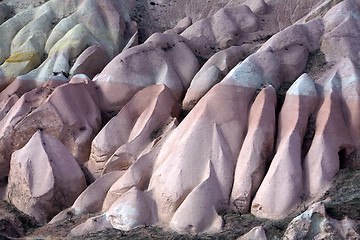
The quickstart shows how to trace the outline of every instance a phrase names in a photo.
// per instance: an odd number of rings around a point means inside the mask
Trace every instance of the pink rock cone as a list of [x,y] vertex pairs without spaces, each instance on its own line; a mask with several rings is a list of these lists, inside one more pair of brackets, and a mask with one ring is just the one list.
[[[35,89],[31,91],[24,94],[9,110],[1,121],[1,126],[0,149],[1,149],[0,156],[0,176],[7,176],[9,169],[10,160],[12,152],[19,149],[23,147],[31,137],[38,129],[34,129],[31,134],[22,133],[27,135],[25,137],[15,138],[16,132],[14,128],[24,117],[42,104],[46,99],[54,90],[53,86],[49,86],[43,88]],[[14,100],[16,100],[16,96]]]
[[48,224],[53,224],[78,215],[84,214],[88,214],[101,212],[104,199],[109,189],[113,184],[117,180],[123,175],[123,171],[113,171],[109,173],[99,177],[80,194],[70,208],[64,210],[55,216]]
[[[155,146],[152,151],[138,159],[110,189],[103,204],[103,210],[108,209],[113,203],[130,189],[135,186],[140,190],[148,192],[157,204],[157,212],[160,224],[168,225],[180,232],[216,232],[221,228],[221,220],[217,212],[228,208],[235,166],[245,135],[247,128],[249,106],[257,89],[266,83],[280,84],[279,75],[279,66],[276,55],[268,50],[252,56],[234,68],[221,83],[217,84],[206,94],[186,117],[181,124]],[[272,60],[271,64],[265,64],[264,59]],[[204,202],[203,206],[199,208],[199,202]],[[202,196],[209,196],[208,200]],[[218,111],[221,107],[222,111]]]
[[343,58],[339,64],[337,69],[338,74],[341,78],[341,86],[342,104],[344,105],[342,108],[344,116],[345,123],[347,124],[355,149],[360,149],[360,104],[359,106],[360,98],[360,70],[356,63],[349,58]]
[[55,89],[49,88],[42,88],[36,89],[23,95],[11,109],[4,119],[1,120],[0,139],[0,155],[1,175],[7,175],[8,168],[6,167],[10,159],[10,154],[14,151],[23,147],[33,134],[39,129],[59,139],[69,150],[77,160],[81,164],[88,160],[90,152],[90,145],[93,138],[100,128],[101,120],[100,112],[88,90],[89,86],[85,83],[70,83],[61,86]]
[[[221,220],[217,212],[227,208],[233,179],[233,173],[236,160],[242,144],[246,128],[248,106],[256,89],[242,86],[230,76],[226,82],[217,85],[208,92],[176,129],[172,133],[163,145],[163,149],[156,158],[159,163],[151,178],[148,189],[157,204],[160,221],[171,222],[172,227],[181,232],[211,232],[218,231],[221,227]],[[199,208],[199,202],[204,202],[203,206]],[[219,112],[219,107],[225,111]]]
[[270,167],[253,200],[251,208],[251,213],[258,217],[274,219],[280,219],[285,217],[295,209],[302,199],[303,193],[303,184],[301,150],[303,140],[307,126],[309,116],[316,110],[317,104],[317,92],[313,81],[305,73],[293,84],[287,92],[285,101],[280,113],[279,120],[277,140],[276,153],[271,163]]
[[338,74],[335,74],[324,87],[324,99],[317,115],[315,135],[310,148],[304,160],[304,180],[306,193],[312,197],[317,197],[328,189],[333,178],[339,169],[340,165],[338,153],[341,149],[345,149],[352,146],[351,138],[347,127],[344,120],[343,110],[340,93],[341,83]]
[[203,174],[204,180],[190,192],[175,212],[170,222],[171,227],[178,232],[195,233],[203,232],[210,233],[220,232],[223,224],[222,218],[218,214],[226,205],[226,199],[223,195],[219,180],[218,180],[212,163],[210,160]]
[[87,166],[95,179],[103,172],[107,172],[115,170],[125,170],[142,155],[151,149],[155,141],[168,130],[168,126],[179,113],[178,104],[175,100],[170,90],[164,85],[154,85],[146,88],[138,92],[130,102],[113,118],[105,126],[94,139],[92,143],[90,159]]
[[62,143],[57,139],[45,133],[38,131],[32,137],[28,143],[21,149],[13,153],[11,163],[11,169],[9,175],[9,181],[7,191],[7,199],[18,208],[28,214],[34,217],[40,223],[44,223],[61,210],[71,205],[78,196],[86,187],[85,178],[81,170],[76,161]]
[[275,124],[276,93],[274,88],[271,86],[262,90],[256,98],[250,110],[248,130],[238,158],[235,171],[234,180],[230,202],[233,209],[238,212],[243,213],[248,213],[250,207],[251,201],[254,196],[264,177],[273,153],[275,130]]
[[49,87],[54,88],[62,84],[66,83],[67,80],[64,76],[64,78],[56,76],[51,76],[47,81],[43,83],[33,80],[25,79],[20,77],[16,78],[13,82],[2,91],[0,93],[0,107],[1,105],[0,114],[0,121],[8,113],[10,109],[15,103],[22,95],[34,89],[34,88]]

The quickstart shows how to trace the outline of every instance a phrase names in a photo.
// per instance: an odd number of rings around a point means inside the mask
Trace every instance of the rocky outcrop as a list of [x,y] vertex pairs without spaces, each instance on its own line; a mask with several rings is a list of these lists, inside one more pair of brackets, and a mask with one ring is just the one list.
[[1,119],[2,127],[0,131],[0,149],[1,176],[6,176],[8,171],[8,166],[12,152],[23,147],[36,131],[41,130],[59,139],[69,150],[81,166],[88,159],[90,152],[90,145],[93,138],[100,128],[101,120],[100,112],[91,94],[92,87],[91,82],[83,83],[69,83],[56,88],[55,90],[50,87],[40,88],[35,89],[23,95],[10,110],[5,118]]
[[[50,0],[36,8],[18,12],[0,5],[0,32],[0,197],[7,195],[15,205],[36,217],[39,222],[45,222],[55,215],[49,226],[64,221],[93,216],[71,230],[72,237],[109,228],[125,231],[141,226],[156,225],[182,233],[218,233],[224,224],[221,212],[232,210],[243,215],[250,213],[258,217],[279,220],[299,213],[316,201],[328,190],[334,177],[340,168],[360,169],[359,71],[358,36],[360,3],[355,0],[334,0],[290,1],[285,4],[278,0],[207,1],[204,5],[192,0],[176,1],[90,0],[68,1]],[[309,218],[301,229],[305,214],[290,225],[285,238],[317,235],[327,237],[320,230],[327,221],[334,225],[332,236],[344,237],[342,229],[347,224],[329,220],[324,211]],[[66,182],[59,187],[57,182],[70,173],[76,175],[82,187],[68,193],[62,187],[72,183]],[[266,238],[264,231],[258,228],[243,238]],[[52,161],[59,158],[59,164],[71,169],[65,173]],[[56,195],[71,195],[66,201]],[[84,189],[84,175],[90,185]],[[312,230],[321,218],[322,225]],[[154,22],[155,16],[167,16]],[[269,227],[262,225],[267,235]],[[236,238],[247,231],[243,231],[232,238]],[[77,178],[70,175],[69,182]],[[161,31],[153,33],[160,25]],[[253,222],[250,227],[261,225]],[[66,165],[70,158],[72,166]],[[45,168],[40,171],[41,162]]]
[[215,50],[224,49],[234,45],[241,45],[246,38],[246,34],[253,32],[259,29],[259,20],[256,15],[252,12],[248,6],[243,5],[231,8],[224,8],[215,13],[213,16],[198,21],[193,24],[182,32],[180,35],[188,39],[187,43],[192,50],[198,55],[207,58],[214,54]]
[[320,202],[316,202],[311,206],[303,213],[292,220],[289,225],[284,234],[283,239],[302,239],[306,238],[315,239],[356,239],[360,238],[360,235],[356,232],[354,228],[354,224],[353,220],[346,218],[340,221],[330,218],[326,213],[324,203]]
[[113,59],[94,80],[99,92],[100,100],[100,108],[104,111],[118,111],[134,96],[136,92],[150,85],[164,84],[170,89],[176,100],[180,102],[180,100],[189,86],[192,78],[199,69],[199,63],[195,56],[188,46],[184,43],[185,39],[175,34],[162,34],[158,33],[153,35],[142,44],[126,50]]
[[110,60],[105,48],[100,45],[96,46],[93,46],[89,47],[82,52],[76,60],[69,72],[70,76],[74,76],[78,74],[84,74],[90,78],[91,80],[97,74],[101,72],[103,68],[107,65]]
[[85,178],[81,170],[76,161],[63,144],[57,139],[41,131],[37,131],[32,137],[26,145],[21,149],[13,153],[11,161],[11,170],[9,174],[9,181],[7,195],[9,201],[22,211],[34,217],[40,223],[45,223],[61,210],[71,205],[78,196],[86,187]]
[[85,214],[90,213],[88,214],[100,212],[102,209],[102,205],[106,195],[109,189],[113,184],[116,181],[123,175],[123,171],[112,171],[111,173],[105,174],[101,176],[97,179],[82,192],[70,208],[64,210],[56,215],[48,224],[54,224],[64,220],[78,215]]
[[182,108],[188,111],[192,109],[195,105],[213,86],[221,81],[230,71],[234,67],[238,64],[245,54],[245,49],[240,46],[233,46],[217,53],[208,60],[203,66],[196,74],[192,80],[189,88],[188,88],[182,104]]
[[287,92],[284,104],[279,115],[278,128],[278,135],[276,146],[276,153],[266,174],[252,202],[251,211],[255,216],[264,218],[279,219],[284,218],[302,203],[304,189],[303,185],[302,160],[301,148],[308,123],[309,116],[315,112],[318,99],[316,89],[312,79],[311,80],[306,74],[297,79]]
[[274,142],[276,125],[275,121],[276,95],[275,89],[271,86],[269,86],[262,90],[256,98],[250,110],[249,119],[249,123],[246,136],[237,160],[230,202],[232,209],[240,213],[245,213],[249,212],[251,202],[265,175],[268,166],[273,155]]
[[[131,1],[119,2],[111,1],[94,1],[90,0],[80,1],[63,1],[53,0],[47,2],[39,7],[22,12],[10,19],[0,26],[1,44],[0,62],[3,64],[0,67],[1,72],[0,85],[2,90],[17,77],[26,80],[36,82],[38,86],[45,82],[48,78],[54,74],[62,74],[67,77],[71,67],[78,56],[86,49],[90,46],[101,45],[106,51],[108,56],[112,58],[118,53],[128,40],[125,36],[130,35],[137,31],[128,16],[128,12],[131,11]],[[131,30],[131,34],[124,33]]]
[[92,142],[90,159],[86,166],[95,179],[103,173],[117,170],[125,170],[140,157],[148,152],[155,143],[160,139],[162,135],[173,128],[177,117],[179,113],[178,105],[171,92],[165,85],[152,85],[138,92],[130,102],[114,117],[105,125]]

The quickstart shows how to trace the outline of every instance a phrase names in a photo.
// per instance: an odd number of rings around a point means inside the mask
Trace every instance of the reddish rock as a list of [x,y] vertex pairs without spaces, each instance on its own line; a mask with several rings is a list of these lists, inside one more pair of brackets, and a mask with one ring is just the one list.
[[9,201],[22,211],[34,217],[40,223],[44,223],[61,210],[71,205],[78,196],[86,187],[86,183],[85,178],[81,170],[76,161],[62,143],[57,139],[45,133],[38,131],[32,137],[28,143],[21,149],[13,153],[11,161],[11,169],[9,175],[9,181],[7,189],[7,197]]
[[341,80],[337,72],[328,82],[324,87],[324,100],[317,114],[316,125],[316,131],[310,148],[304,160],[304,183],[306,192],[305,193],[311,197],[317,198],[328,189],[334,176],[338,172],[340,165],[338,152],[342,149],[345,149],[352,146],[351,136],[350,135],[349,130],[344,120],[343,107],[341,100]]
[[241,213],[248,213],[250,206],[252,200],[266,173],[266,170],[273,155],[273,151],[276,125],[275,113],[276,103],[276,93],[274,88],[271,86],[262,90],[256,98],[250,110],[249,119],[249,123],[246,136],[239,155],[236,165],[234,180],[230,201],[232,209]]
[[234,66],[240,62],[241,58],[244,58],[245,51],[243,47],[234,46],[221,51],[217,53],[208,60],[203,66],[196,74],[191,82],[190,86],[187,91],[182,104],[182,108],[185,110],[191,110],[199,100],[202,97],[216,84],[222,80]]
[[35,89],[23,95],[10,110],[6,117],[1,120],[0,139],[0,150],[1,176],[6,176],[11,153],[16,150],[22,148],[36,131],[40,129],[49,134],[59,139],[69,150],[80,164],[87,162],[90,152],[90,145],[93,138],[100,128],[101,120],[100,112],[97,106],[89,92],[86,83],[79,83],[75,84],[69,83],[56,88],[55,91],[52,87]]
[[20,77],[16,78],[10,85],[0,92],[0,107],[1,105],[0,114],[0,120],[5,117],[5,116],[10,109],[15,103],[15,99],[19,99],[22,95],[36,88],[47,87],[55,88],[60,85],[66,83],[67,79],[64,80],[61,76],[51,76],[47,81],[43,83],[29,79],[24,79],[26,78]]
[[145,43],[131,48],[123,52],[113,59],[94,80],[98,87],[100,99],[100,106],[102,111],[118,111],[134,96],[136,92],[148,86],[158,84],[164,84],[169,88],[176,99],[180,101],[186,90],[189,86],[191,80],[199,68],[198,61],[192,52],[184,42],[185,39],[175,34],[162,34],[158,33],[151,36]]
[[188,39],[187,43],[192,50],[198,55],[207,58],[211,57],[215,52],[215,50],[227,48],[234,45],[241,45],[249,32],[255,32],[259,27],[259,20],[256,15],[252,12],[248,6],[242,5],[231,8],[225,8],[221,9],[212,16],[198,21],[194,23],[184,31],[180,35]]
[[309,52],[311,52],[319,48],[320,46],[321,39],[324,33],[324,29],[323,23],[321,19],[316,19],[311,21],[304,24],[298,25],[293,25],[279,32],[273,36],[264,44],[262,46],[258,51],[264,50],[270,47],[276,54],[280,58],[280,62],[283,74],[287,78],[292,82],[302,74],[306,66]]
[[56,215],[48,224],[54,224],[77,215],[97,213],[101,211],[103,202],[108,191],[115,181],[119,179],[123,175],[123,171],[113,171],[109,173],[99,177],[80,194],[70,208],[64,210]]
[[286,93],[286,97],[279,116],[276,149],[276,153],[266,174],[252,202],[251,209],[251,213],[257,217],[275,219],[279,219],[284,218],[296,209],[301,202],[304,191],[301,153],[303,140],[306,130],[309,116],[315,112],[317,105],[318,98],[316,89],[312,79],[305,74],[298,78]]
[[[170,222],[171,227],[180,232],[215,232],[220,230],[222,223],[221,217],[216,212],[226,209],[230,194],[235,164],[245,132],[247,123],[247,110],[255,89],[243,86],[236,82],[229,77],[228,81],[214,86],[199,102],[163,144],[162,150],[157,157],[157,166],[150,180],[148,190],[156,202],[160,221]],[[226,111],[217,111],[221,108]]]
[[171,125],[173,118],[177,116],[179,112],[178,105],[169,89],[164,85],[154,85],[146,88],[138,92],[134,97],[115,117],[111,119],[99,133],[92,142],[90,159],[87,166],[93,177],[96,178],[104,172],[109,172],[115,170],[125,170],[142,155],[149,151],[154,144],[162,134],[166,133]]
[[106,51],[105,48],[100,45],[96,46],[92,46],[83,51],[76,60],[74,64],[70,70],[70,75],[73,76],[77,74],[84,74],[90,78],[91,79],[97,74],[101,72],[103,68],[107,65],[110,60]]

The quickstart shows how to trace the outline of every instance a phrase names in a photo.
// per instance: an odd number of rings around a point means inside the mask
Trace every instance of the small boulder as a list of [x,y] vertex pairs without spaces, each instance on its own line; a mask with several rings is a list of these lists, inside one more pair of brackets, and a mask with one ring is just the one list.
[[283,238],[284,240],[301,239],[359,239],[360,235],[356,232],[355,227],[355,222],[348,218],[341,220],[332,219],[326,214],[324,202],[317,202],[312,205],[304,212],[292,220],[285,231]]

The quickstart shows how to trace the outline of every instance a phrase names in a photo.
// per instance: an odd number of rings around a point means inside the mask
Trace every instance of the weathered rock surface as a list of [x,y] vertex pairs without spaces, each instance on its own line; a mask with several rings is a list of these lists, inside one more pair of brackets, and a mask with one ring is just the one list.
[[23,79],[42,83],[53,74],[62,73],[67,77],[74,62],[74,61],[82,52],[90,46],[100,45],[106,50],[108,57],[114,57],[125,45],[127,41],[125,31],[132,31],[131,35],[137,31],[132,25],[127,13],[131,10],[131,1],[118,2],[110,0],[102,1],[82,0],[84,1],[63,1],[53,0],[47,2],[39,7],[22,12],[14,16],[0,26],[1,44],[0,62],[3,64],[0,67],[0,85],[1,89],[7,86],[14,78],[19,77]]
[[94,80],[98,88],[100,99],[100,108],[104,111],[118,111],[134,96],[136,92],[148,86],[158,84],[164,84],[170,89],[176,100],[180,102],[193,77],[199,68],[199,63],[195,56],[188,46],[184,43],[185,39],[183,37],[173,34],[162,34],[158,33],[153,35],[142,44],[126,50],[113,59]]
[[264,218],[279,219],[284,218],[291,213],[302,203],[303,192],[302,153],[301,154],[303,140],[310,115],[314,113],[316,109],[318,98],[316,89],[312,79],[305,74],[298,78],[287,92],[284,104],[279,115],[278,126],[278,135],[276,146],[276,153],[266,174],[252,202],[251,211],[255,216]]
[[96,213],[101,211],[103,202],[108,191],[115,181],[123,175],[123,171],[114,171],[99,177],[81,193],[73,204],[70,208],[64,210],[55,216],[48,224],[54,224],[64,220],[78,215],[90,213]]
[[91,94],[92,82],[83,83],[69,83],[56,88],[55,90],[50,87],[40,88],[35,89],[23,95],[10,110],[6,116],[1,120],[2,126],[0,135],[1,176],[7,175],[10,158],[12,152],[23,147],[36,131],[41,130],[59,139],[70,151],[80,165],[87,161],[90,153],[90,145],[93,138],[100,128],[101,122],[100,112],[96,103]]
[[189,88],[188,88],[181,107],[185,110],[191,110],[195,105],[213,86],[221,81],[230,71],[235,65],[237,65],[244,56],[245,52],[244,48],[240,46],[233,46],[217,53],[208,60],[203,66],[196,74],[192,80]]
[[38,226],[35,219],[24,213],[20,211],[14,206],[7,202],[2,200],[0,203],[0,212],[1,210],[0,219],[0,238],[3,239],[20,238],[24,238],[26,234],[28,229]]
[[129,103],[123,107],[121,111],[107,123],[94,139],[92,142],[90,158],[87,167],[94,178],[96,178],[104,173],[116,170],[125,170],[140,157],[148,152],[154,144],[158,141],[160,137],[172,128],[175,117],[179,114],[178,104],[169,89],[164,85],[153,85],[139,91]]
[[249,119],[249,123],[246,136],[236,164],[236,166],[230,202],[232,209],[241,213],[245,213],[249,212],[251,202],[265,175],[268,166],[273,155],[274,142],[276,125],[275,121],[276,95],[275,89],[271,86],[269,86],[262,90],[256,98],[250,110]]
[[[299,214],[326,193],[340,168],[360,169],[359,46],[360,2],[356,0],[312,0],[308,1],[254,0],[209,1],[200,4],[193,0],[175,1],[167,0],[145,1],[123,0],[53,0],[36,2],[36,8],[25,6],[35,4],[34,0],[4,0],[0,7],[0,131],[0,198],[8,196],[15,205],[44,222],[54,216],[49,227],[83,217],[83,223],[73,228],[68,238],[111,228],[127,231],[142,226],[155,225],[186,234],[216,234],[222,230],[225,218],[222,213],[231,210],[246,216],[249,212],[258,217],[277,220],[279,233],[285,229],[290,215]],[[352,221],[342,220],[346,214],[358,221],[359,217],[349,212],[334,220],[326,216],[325,210],[314,206],[290,224],[284,238],[321,237],[345,238],[355,236],[356,227],[345,227]],[[92,184],[75,191],[59,190],[55,180],[74,172]],[[243,238],[273,238],[273,233],[263,219],[250,223],[251,228],[259,226]],[[67,159],[71,159],[74,168],[63,174],[51,160],[57,158],[61,164]],[[49,153],[48,145],[35,144],[45,138],[67,154]],[[71,195],[68,202],[59,203],[52,201],[57,192]],[[236,239],[249,230],[231,236]],[[29,201],[19,201],[21,195]]]
[[215,50],[224,49],[234,45],[241,45],[246,37],[242,36],[250,32],[255,32],[259,27],[259,20],[256,15],[252,12],[248,6],[242,5],[231,8],[224,8],[215,13],[211,18],[206,18],[196,22],[182,32],[181,35],[190,41],[186,41],[189,46],[198,56],[209,57],[214,54]]
[[331,218],[326,214],[325,207],[324,203],[320,202],[316,202],[311,206],[303,213],[292,220],[284,234],[283,239],[306,239],[304,238],[313,239],[359,239],[360,235],[356,232],[354,228],[355,224],[351,219],[346,218],[340,221]]
[[91,80],[97,74],[101,72],[103,68],[107,65],[110,60],[105,48],[100,45],[96,46],[92,46],[86,49],[81,53],[72,67],[69,72],[70,76],[73,76],[77,74],[84,74],[90,78]]
[[72,204],[81,192],[86,188],[86,184],[84,175],[76,161],[63,144],[57,139],[45,133],[38,131],[32,137],[26,145],[21,149],[13,153],[11,161],[11,170],[9,174],[9,181],[7,195],[8,200],[18,208],[36,219],[40,223],[45,223],[53,217],[56,213]]

